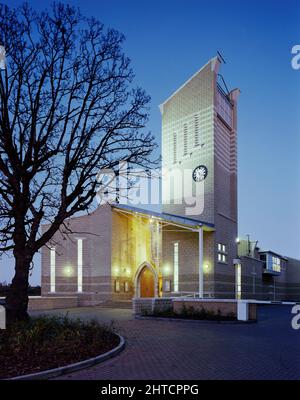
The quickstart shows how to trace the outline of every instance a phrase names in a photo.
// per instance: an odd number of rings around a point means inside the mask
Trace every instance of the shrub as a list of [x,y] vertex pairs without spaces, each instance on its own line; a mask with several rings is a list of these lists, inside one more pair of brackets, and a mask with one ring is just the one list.
[[205,310],[202,306],[200,309],[196,309],[192,306],[183,305],[180,311],[176,312],[171,308],[164,310],[154,310],[154,312],[150,314],[149,312],[142,313],[142,315],[147,316],[163,317],[176,318],[188,319],[207,320],[236,320],[235,314],[231,313],[223,315],[219,309],[216,313],[209,310]]
[[111,326],[100,325],[97,321],[84,322],[79,319],[70,319],[67,314],[65,317],[48,317],[44,316],[33,318],[27,322],[17,322],[9,325],[6,330],[0,330],[0,378],[53,368],[75,362],[101,354],[109,350],[118,344],[119,340],[118,336],[114,334],[115,327]]

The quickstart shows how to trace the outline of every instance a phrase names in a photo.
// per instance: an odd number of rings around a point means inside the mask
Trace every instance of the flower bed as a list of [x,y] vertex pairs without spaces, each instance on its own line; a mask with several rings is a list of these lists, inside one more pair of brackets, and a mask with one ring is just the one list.
[[115,334],[112,326],[109,327],[100,325],[95,321],[85,323],[80,320],[72,320],[67,317],[42,317],[32,318],[29,322],[17,323],[8,326],[6,330],[0,330],[0,378],[3,379],[42,371],[63,366],[85,360],[103,354],[117,346],[119,343],[119,337]]
[[173,310],[173,307],[166,310],[155,310],[155,308],[153,312],[147,312],[147,310],[142,311],[142,316],[163,317],[169,318],[188,319],[202,320],[223,321],[236,321],[236,316],[232,313],[222,314],[220,310],[216,312],[206,310],[202,307],[201,309],[195,309],[193,306],[187,307],[184,305],[179,312]]

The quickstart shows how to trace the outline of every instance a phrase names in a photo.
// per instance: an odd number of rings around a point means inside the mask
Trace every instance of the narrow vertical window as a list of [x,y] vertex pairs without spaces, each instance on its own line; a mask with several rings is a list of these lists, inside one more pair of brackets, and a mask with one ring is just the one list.
[[178,243],[174,243],[174,292],[178,292],[179,288],[179,273],[178,268],[179,270],[178,253]]
[[171,290],[171,282],[170,280],[166,280],[164,283],[164,291],[166,292],[170,292]]
[[177,133],[174,132],[173,135],[173,163],[175,164],[177,161]]
[[184,139],[183,148],[183,154],[185,157],[188,153],[188,129],[187,124],[184,124],[183,141]]
[[77,284],[77,290],[78,292],[82,292],[82,276],[83,258],[83,239],[77,239],[77,268],[77,279],[78,277]]
[[199,145],[199,118],[197,113],[194,118],[194,143],[195,147]]
[[241,299],[241,264],[236,264],[236,299]]
[[129,292],[129,285],[128,281],[125,281],[124,284],[124,292],[127,292],[125,293]]
[[54,293],[56,289],[55,288],[55,275],[56,263],[56,259],[55,248],[51,248],[50,251],[50,292]]

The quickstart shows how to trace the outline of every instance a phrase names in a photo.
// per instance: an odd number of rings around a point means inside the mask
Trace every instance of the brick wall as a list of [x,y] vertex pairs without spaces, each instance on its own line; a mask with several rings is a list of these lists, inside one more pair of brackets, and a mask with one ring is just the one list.
[[76,296],[72,297],[66,297],[68,296],[60,297],[49,296],[47,297],[29,297],[29,301],[28,308],[29,311],[38,310],[48,310],[57,309],[74,308],[78,306],[78,299]]
[[[50,250],[46,246],[42,248],[42,296],[66,296],[77,293],[78,297],[79,305],[92,305],[99,304],[104,300],[111,297],[111,225],[111,208],[108,204],[99,208],[92,214],[69,219],[66,223],[71,232],[68,236],[60,232],[56,233],[49,244],[49,246],[54,246],[56,255],[56,268],[55,293],[50,293]],[[83,238],[83,292],[79,294],[77,285],[78,273],[77,238]],[[47,226],[43,226],[43,230],[47,230]]]
[[156,311],[160,312],[161,311],[167,311],[172,308],[172,299],[170,298],[134,298],[133,301],[133,314],[135,315],[150,314]]
[[[237,317],[237,309],[238,303],[234,300],[227,300],[222,301],[212,300],[190,299],[184,298],[162,298],[158,299],[144,298],[133,298],[133,311],[134,315],[144,315],[151,314],[156,311],[169,311],[170,309],[179,314],[182,312],[183,308],[193,308],[193,310],[198,311],[203,309],[208,312],[212,312],[216,314],[221,313],[222,316],[232,315]],[[249,310],[249,320],[256,320],[257,314],[257,308],[256,304],[252,303],[248,304]]]
[[[164,167],[170,171],[177,171],[192,170],[200,164],[204,164],[208,169],[208,174],[204,182],[204,211],[200,214],[192,217],[202,221],[214,223],[216,231],[205,236],[205,255],[204,259],[205,285],[204,290],[212,296],[226,298],[235,298],[235,273],[233,261],[237,256],[237,247],[236,243],[237,231],[237,99],[239,91],[235,90],[230,93],[230,98],[233,105],[232,110],[232,126],[227,125],[220,116],[219,98],[223,96],[220,92],[217,85],[217,76],[221,62],[215,58],[209,62],[181,87],[161,106],[162,116],[162,162]],[[184,266],[185,276],[181,276],[182,290],[192,291],[197,290],[198,273],[195,269],[195,250],[191,250],[190,261],[191,266]],[[178,179],[174,179],[171,189],[171,204],[163,204],[164,212],[187,216],[187,206],[179,193],[175,193],[175,188],[178,183]],[[226,265],[217,261],[217,243],[226,244],[227,258]],[[195,117],[198,121],[200,146],[195,146]],[[184,131],[188,132],[188,151],[186,155],[183,154],[185,141]],[[176,134],[177,142],[176,160],[174,160],[174,133]],[[163,203],[166,200],[163,181]],[[183,204],[172,204],[181,200]],[[195,195],[195,187],[193,182],[193,192]]]
[[[199,292],[199,233],[180,229],[176,227],[174,228],[175,232],[169,232],[168,227],[163,231],[162,244],[162,264],[163,282],[167,280],[171,281],[171,293],[165,292],[164,290],[164,295],[174,295],[174,242],[178,242],[179,270],[179,292]],[[212,248],[213,238],[213,233],[205,231],[203,233],[203,241],[204,253],[203,257],[204,273],[204,291],[207,295],[214,296],[214,256]],[[162,288],[166,287],[164,283]]]

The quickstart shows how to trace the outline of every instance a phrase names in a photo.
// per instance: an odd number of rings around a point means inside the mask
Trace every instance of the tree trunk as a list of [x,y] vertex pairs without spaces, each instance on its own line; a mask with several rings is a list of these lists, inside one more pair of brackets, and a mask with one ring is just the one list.
[[29,316],[27,312],[28,304],[28,290],[29,282],[28,282],[31,259],[25,256],[26,255],[15,255],[15,274],[6,297],[6,314],[7,322],[21,321],[28,320]]

